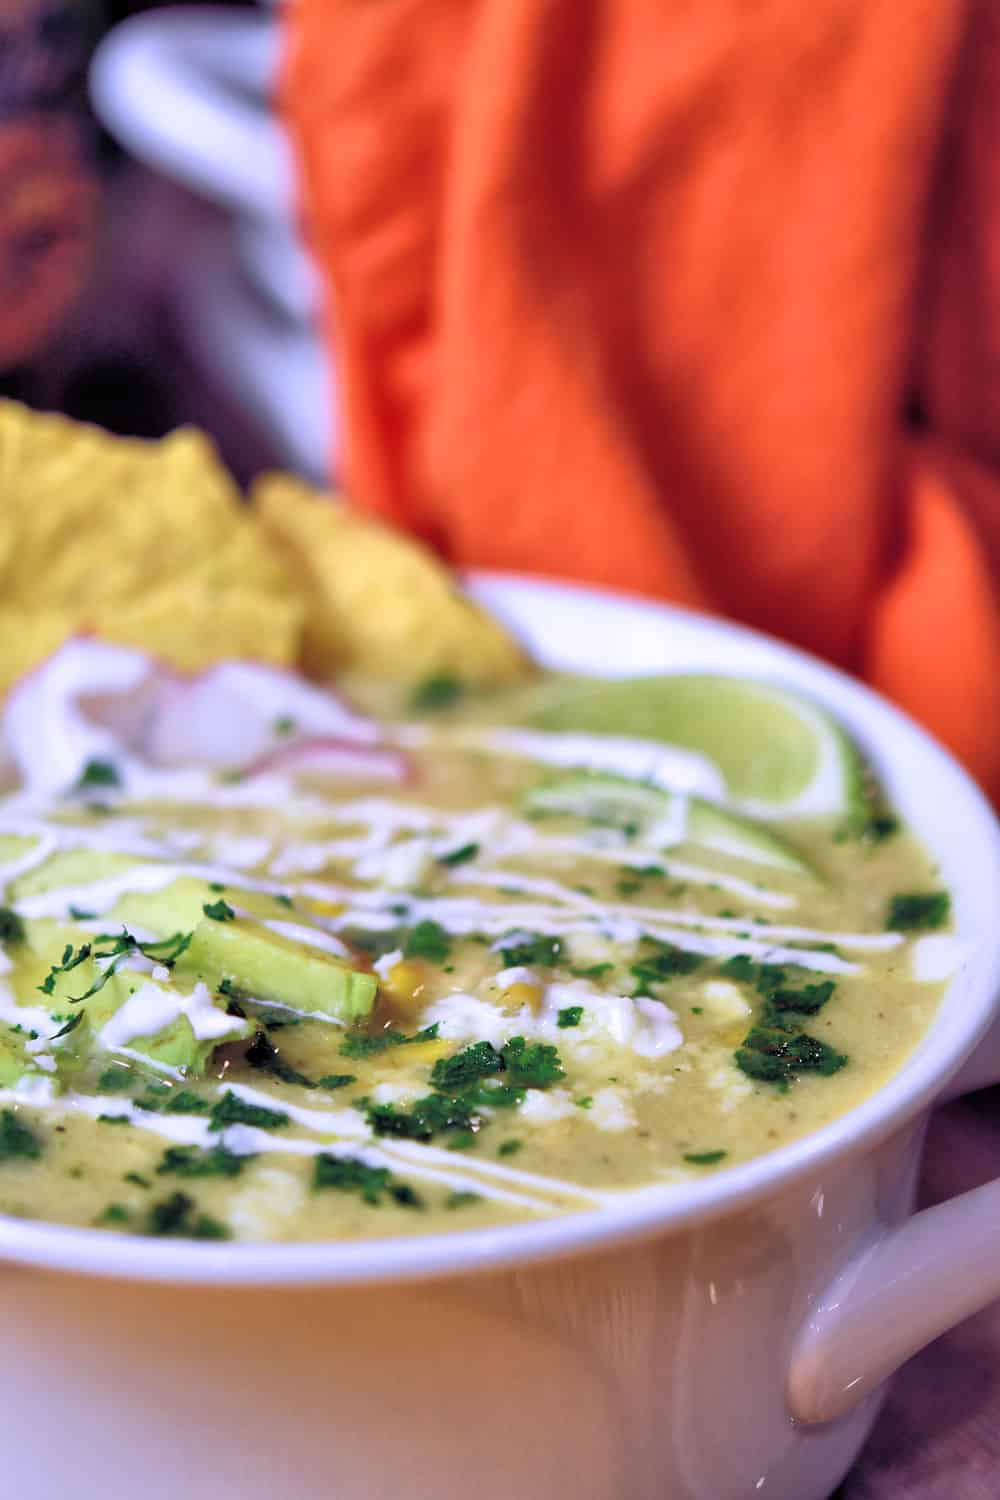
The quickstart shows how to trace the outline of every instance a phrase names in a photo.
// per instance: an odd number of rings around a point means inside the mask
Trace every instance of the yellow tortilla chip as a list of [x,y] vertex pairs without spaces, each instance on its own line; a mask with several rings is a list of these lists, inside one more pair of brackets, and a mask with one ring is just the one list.
[[183,429],[160,441],[125,439],[60,416],[34,412],[14,402],[0,400],[0,597],[7,612],[20,611],[19,642],[0,638],[0,679],[9,681],[16,670],[41,659],[67,635],[90,630],[110,639],[148,647],[177,665],[199,667],[222,657],[239,655],[291,665],[298,655],[302,607],[281,559],[250,516],[208,437]]
[[71,612],[63,610],[26,610],[0,607],[0,696],[7,692],[16,681],[52,654],[77,628]]
[[[106,639],[143,648],[182,671],[197,671],[225,658],[246,658],[281,666],[294,663],[301,635],[302,613],[298,603],[240,589],[224,591],[187,584],[158,589],[131,605],[119,607],[98,621],[96,633]],[[189,615],[193,615],[196,628],[192,629]]]
[[523,650],[502,626],[461,593],[451,573],[426,547],[379,522],[352,511],[292,477],[275,475],[259,479],[252,491],[253,511],[267,534],[292,562],[303,591],[306,613],[303,636],[303,663],[309,672],[327,679],[339,670],[412,682],[447,674],[477,684],[513,681],[532,670]]

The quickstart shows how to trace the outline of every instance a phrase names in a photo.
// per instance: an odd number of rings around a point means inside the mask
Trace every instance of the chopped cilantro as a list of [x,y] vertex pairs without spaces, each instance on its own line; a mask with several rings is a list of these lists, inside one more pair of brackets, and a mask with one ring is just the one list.
[[136,1171],[127,1171],[123,1176],[123,1180],[129,1183],[142,1188],[147,1189],[152,1186],[151,1180]]
[[72,790],[77,792],[94,787],[121,787],[121,774],[113,762],[99,758],[92,758],[87,761],[82,772]]
[[235,910],[223,899],[221,898],[214,902],[203,904],[202,910],[206,917],[219,922],[235,920]]
[[564,945],[562,939],[533,933],[522,933],[516,932],[508,935],[498,947],[505,967],[533,966],[554,967],[562,958]]
[[70,917],[76,921],[93,920],[96,916],[95,912],[70,904],[68,910]]
[[653,943],[653,951],[642,956],[631,967],[631,972],[638,982],[636,996],[650,995],[652,985],[663,983],[673,978],[691,973],[705,961],[702,954],[683,949],[672,944],[646,939],[647,943]]
[[417,712],[435,712],[450,707],[459,701],[466,691],[466,686],[461,680],[450,674],[435,674],[424,680],[415,690],[411,699],[411,708]]
[[8,907],[0,906],[0,941],[12,943],[24,942],[25,932],[23,921],[16,911]]
[[570,966],[570,971],[575,977],[584,978],[596,978],[605,975],[615,967],[612,962],[601,962],[588,966]]
[[245,1165],[254,1158],[249,1155],[237,1155],[218,1145],[206,1150],[193,1146],[169,1147],[164,1153],[155,1171],[160,1175],[168,1173],[184,1177],[215,1176],[235,1177],[241,1173]]
[[97,1219],[97,1224],[117,1224],[127,1222],[130,1218],[130,1211],[124,1204],[113,1202],[107,1205]]
[[102,1113],[96,1116],[97,1122],[115,1125],[125,1125],[130,1124],[130,1115],[123,1113],[114,1114]]
[[504,1046],[501,1053],[510,1082],[518,1087],[546,1089],[566,1076],[556,1047],[543,1043],[528,1044],[523,1036],[514,1036]]
[[449,1058],[441,1058],[435,1062],[431,1076],[431,1083],[437,1090],[454,1091],[485,1077],[503,1070],[505,1065],[501,1054],[487,1041],[479,1041]]
[[172,1095],[164,1102],[163,1107],[164,1112],[174,1114],[208,1114],[212,1107],[210,1101],[191,1090],[184,1089]]
[[335,1155],[321,1152],[315,1159],[312,1185],[314,1190],[331,1189],[349,1193],[356,1193],[368,1204],[378,1207],[386,1194],[402,1206],[417,1208],[422,1207],[422,1200],[408,1184],[398,1182],[388,1168],[369,1166],[357,1157]]
[[804,984],[801,988],[776,988],[768,992],[767,1001],[773,1012],[792,1011],[803,1014],[815,1014],[826,1004],[836,989],[835,981],[826,980],[821,982]]
[[19,1120],[14,1109],[5,1109],[0,1114],[0,1162],[17,1158],[36,1159],[42,1154],[42,1144],[36,1134]]
[[115,1093],[128,1090],[131,1084],[133,1076],[129,1070],[120,1066],[113,1065],[105,1069],[98,1078],[96,1087],[99,1093]]
[[572,1005],[559,1010],[557,1017],[557,1028],[562,1029],[574,1028],[579,1025],[584,1013],[583,1005]]
[[445,1207],[450,1210],[457,1209],[481,1201],[482,1195],[475,1192],[465,1190],[449,1193],[445,1200]]
[[38,988],[41,993],[49,995],[53,993],[56,979],[59,974],[68,972],[87,960],[91,956],[92,948],[91,943],[85,943],[76,950],[72,944],[68,944],[64,947],[61,960],[56,964],[52,965],[48,974]]
[[195,1215],[196,1203],[187,1193],[175,1192],[168,1198],[153,1204],[149,1212],[148,1233],[158,1236],[180,1236],[201,1239],[229,1239],[229,1230],[217,1220],[203,1214]]
[[758,966],[750,956],[745,954],[736,954],[721,964],[719,972],[734,980],[743,981],[752,983],[756,980]]
[[918,929],[933,929],[943,926],[950,916],[950,897],[946,891],[921,893],[898,893],[891,898],[886,923],[887,929],[911,930]]
[[195,1219],[190,1232],[192,1239],[222,1240],[231,1238],[231,1232],[225,1224],[210,1216],[202,1214]]
[[523,1144],[521,1140],[515,1138],[511,1138],[501,1143],[497,1151],[497,1155],[503,1157],[514,1155],[521,1150]]
[[209,1126],[212,1131],[220,1131],[232,1124],[243,1124],[266,1129],[279,1128],[290,1123],[290,1116],[283,1111],[262,1107],[242,1100],[230,1090],[214,1105],[210,1113]]
[[353,1058],[363,1058],[375,1055],[393,1047],[435,1040],[439,1031],[436,1023],[416,1033],[410,1034],[393,1029],[388,1029],[374,1036],[356,1035],[348,1035],[339,1048],[341,1055]]
[[446,853],[437,857],[437,862],[443,865],[451,867],[465,863],[475,859],[479,853],[480,845],[475,842],[470,842]]
[[434,1093],[416,1100],[405,1110],[391,1104],[376,1104],[368,1100],[356,1101],[364,1109],[369,1123],[377,1135],[388,1135],[417,1140],[428,1140],[438,1133],[453,1131],[475,1131],[482,1121],[473,1106],[461,1099],[438,1093]]
[[273,732],[276,736],[283,737],[289,736],[295,732],[297,727],[296,721],[292,716],[285,714],[277,717],[274,721],[272,726]]
[[253,1067],[267,1072],[281,1081],[290,1084],[312,1089],[318,1087],[317,1083],[282,1059],[279,1050],[272,1044],[264,1031],[258,1031],[244,1055],[247,1062]]
[[714,1165],[723,1160],[728,1154],[726,1150],[718,1149],[696,1153],[685,1153],[683,1157],[684,1161],[694,1165]]
[[81,1024],[85,1017],[85,1013],[81,1010],[72,1015],[56,1032],[52,1034],[49,1040],[57,1040],[70,1034]]
[[587,1111],[592,1107],[593,1101],[593,1096],[584,1096],[573,1101],[577,1107]]
[[325,1075],[318,1080],[318,1086],[323,1089],[330,1090],[336,1090],[356,1082],[356,1075],[348,1074]]
[[448,933],[436,922],[426,919],[417,923],[407,934],[403,950],[406,957],[421,957],[433,963],[443,963],[450,957],[451,943]]
[[777,1015],[766,1015],[748,1033],[734,1055],[738,1067],[750,1077],[765,1082],[773,1082],[785,1087],[800,1073],[810,1071],[826,1077],[842,1068],[849,1060],[824,1042],[798,1029],[794,1022]]

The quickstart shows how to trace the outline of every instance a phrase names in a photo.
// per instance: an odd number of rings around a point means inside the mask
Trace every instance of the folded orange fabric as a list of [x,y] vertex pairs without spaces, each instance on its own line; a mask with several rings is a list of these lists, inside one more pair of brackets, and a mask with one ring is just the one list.
[[[325,274],[346,416],[349,486],[356,502],[422,534],[456,562],[533,570],[657,595],[745,620],[861,673],[923,720],[1000,797],[1000,626],[993,560],[1000,555],[1000,504],[990,466],[1000,455],[988,384],[1000,342],[1000,285],[991,286],[990,189],[1000,173],[1000,21],[997,7],[960,0],[911,0],[903,22],[897,0],[710,0],[299,0],[291,8],[284,100],[301,164],[307,228]],[[914,442],[903,416],[906,401],[927,413],[933,431]]]

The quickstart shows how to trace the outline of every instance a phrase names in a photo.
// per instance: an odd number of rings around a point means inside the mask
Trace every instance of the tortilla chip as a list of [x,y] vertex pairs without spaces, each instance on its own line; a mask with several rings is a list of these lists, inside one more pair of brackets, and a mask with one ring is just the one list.
[[159,441],[122,438],[60,416],[34,412],[14,402],[0,401],[0,594],[5,612],[22,611],[16,633],[22,640],[0,639],[0,679],[9,681],[16,666],[30,665],[60,642],[52,637],[88,631],[158,652],[177,665],[201,666],[221,657],[240,655],[289,665],[297,659],[302,607],[280,558],[249,515],[209,439],[193,430],[180,430]]
[[226,658],[246,658],[282,667],[294,663],[301,636],[302,612],[297,602],[240,589],[224,592],[190,582],[157,590],[127,606],[120,606],[96,622],[95,633],[111,641],[143,648],[182,671],[197,671]]
[[481,685],[516,680],[532,670],[523,650],[502,626],[459,591],[453,576],[428,548],[375,520],[354,512],[291,476],[271,475],[258,480],[252,491],[253,510],[265,532],[292,562],[303,589],[306,612],[303,636],[303,666],[314,675],[328,678],[341,670],[413,683],[443,674]]
[[77,628],[72,613],[64,610],[26,610],[0,607],[0,697],[20,678],[51,655]]

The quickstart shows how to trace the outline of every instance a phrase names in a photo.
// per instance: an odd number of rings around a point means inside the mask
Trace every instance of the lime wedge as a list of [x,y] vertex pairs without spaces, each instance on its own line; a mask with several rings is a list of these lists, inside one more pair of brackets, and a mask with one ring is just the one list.
[[867,810],[865,767],[859,752],[843,729],[815,703],[778,687],[757,680],[706,674],[680,674],[616,679],[551,677],[497,698],[487,711],[493,722],[513,723],[541,730],[617,736],[669,744],[698,753],[714,764],[725,782],[727,804],[751,816],[771,818],[826,817],[863,821]]
[[531,789],[524,798],[525,810],[535,815],[576,817],[601,826],[632,831],[652,847],[663,848],[687,842],[756,864],[766,865],[792,874],[814,876],[810,864],[786,841],[753,820],[696,797],[687,798],[668,789],[606,773],[577,772]]

